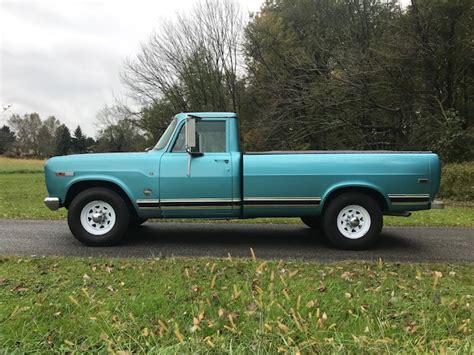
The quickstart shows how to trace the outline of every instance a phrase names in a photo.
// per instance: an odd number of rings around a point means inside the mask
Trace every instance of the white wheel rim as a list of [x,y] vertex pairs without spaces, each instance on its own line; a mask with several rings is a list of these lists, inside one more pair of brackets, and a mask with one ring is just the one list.
[[116,220],[116,215],[114,210],[111,205],[104,201],[100,200],[96,200],[89,203],[83,207],[80,218],[82,226],[88,233],[95,235],[103,235],[110,231],[115,224]]
[[338,215],[337,220],[337,225],[340,232],[344,237],[351,239],[358,239],[366,235],[370,228],[371,224],[371,220],[369,212],[363,207],[359,205],[350,205],[343,208]]

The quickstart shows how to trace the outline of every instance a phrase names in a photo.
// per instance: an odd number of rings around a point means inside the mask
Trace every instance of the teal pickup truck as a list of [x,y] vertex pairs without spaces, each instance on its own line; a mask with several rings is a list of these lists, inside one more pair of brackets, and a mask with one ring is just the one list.
[[307,226],[316,229],[322,228],[333,245],[343,249],[365,249],[372,245],[379,237],[383,224],[383,215],[409,216],[409,211],[442,208],[442,203],[434,200],[440,186],[440,163],[438,155],[426,152],[360,151],[297,151],[241,152],[238,117],[233,113],[217,113],[181,113],[176,115],[154,148],[142,153],[118,153],[73,155],[50,158],[45,165],[46,184],[49,195],[43,202],[53,211],[64,206],[68,211],[68,224],[73,235],[84,244],[95,246],[113,245],[121,241],[130,226],[136,226],[151,218],[179,218],[240,219],[260,217],[300,217]]

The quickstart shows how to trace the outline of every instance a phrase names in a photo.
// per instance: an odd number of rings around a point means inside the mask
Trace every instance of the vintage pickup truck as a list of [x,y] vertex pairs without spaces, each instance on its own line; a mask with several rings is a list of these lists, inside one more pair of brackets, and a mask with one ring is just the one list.
[[440,184],[440,162],[437,155],[429,152],[353,151],[280,151],[245,153],[241,152],[238,117],[233,113],[181,113],[176,115],[154,148],[146,152],[71,155],[51,158],[45,164],[46,183],[49,196],[43,201],[52,211],[64,206],[68,211],[68,224],[73,235],[84,244],[95,246],[113,245],[121,241],[130,226],[136,226],[151,218],[199,218],[224,219],[266,217],[300,217],[309,228],[321,229],[334,246],[345,249],[364,249],[372,245],[379,237],[383,224],[383,215],[409,216],[409,211],[441,208],[443,204],[434,200]]

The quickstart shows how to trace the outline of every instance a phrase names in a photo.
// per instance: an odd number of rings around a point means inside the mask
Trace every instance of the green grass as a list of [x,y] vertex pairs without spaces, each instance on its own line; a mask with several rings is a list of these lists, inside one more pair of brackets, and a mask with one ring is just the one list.
[[408,264],[347,262],[330,264],[232,259],[187,259],[111,260],[88,258],[30,258],[2,257],[0,265],[0,352],[116,352],[120,351],[170,353],[208,352],[212,353],[341,352],[399,352],[470,353],[472,349],[472,314],[474,265],[424,264]]
[[[28,170],[42,169],[43,160],[33,161],[0,157],[0,218],[35,219],[64,219],[67,211],[63,209],[53,212],[47,209],[42,202],[47,193],[43,173],[23,173]],[[474,206],[470,204],[462,204],[454,201],[443,210],[434,210],[414,212],[410,218],[398,217],[384,217],[385,226],[421,226],[444,227],[474,227]],[[231,222],[238,223],[273,223],[296,224],[301,223],[300,218],[257,218],[259,219],[237,220]]]
[[45,187],[44,176],[42,173],[9,173],[7,174],[0,174],[0,218],[40,219],[65,219],[67,210],[63,209],[54,212],[49,210],[43,203],[43,200],[48,194]]

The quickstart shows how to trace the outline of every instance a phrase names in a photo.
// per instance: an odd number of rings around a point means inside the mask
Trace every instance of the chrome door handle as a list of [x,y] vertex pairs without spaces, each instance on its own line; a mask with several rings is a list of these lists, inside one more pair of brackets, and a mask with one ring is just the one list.
[[223,163],[227,164],[229,163],[229,159],[215,159],[215,162],[225,162]]

